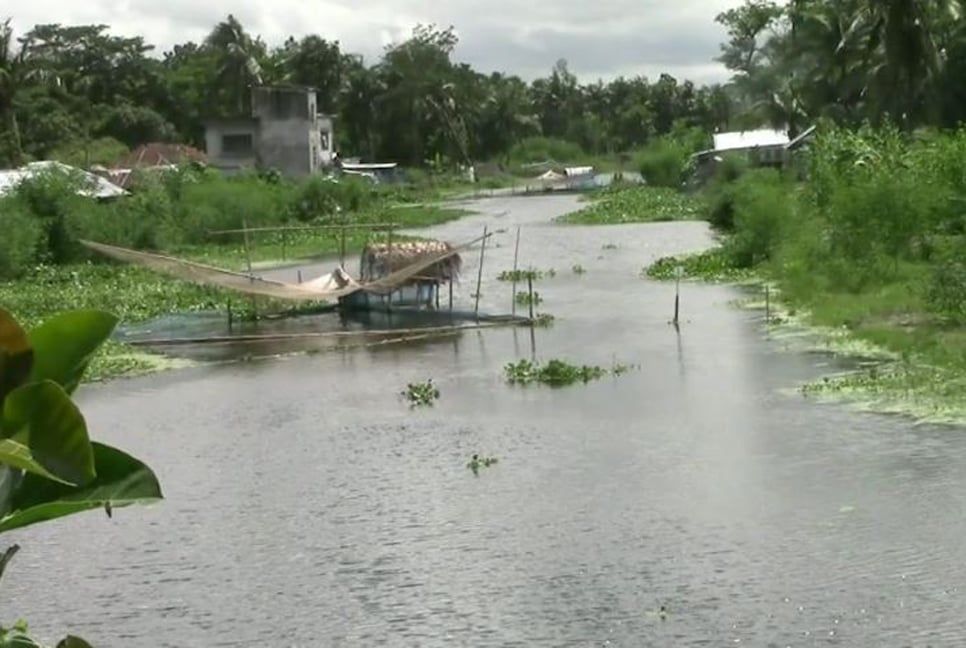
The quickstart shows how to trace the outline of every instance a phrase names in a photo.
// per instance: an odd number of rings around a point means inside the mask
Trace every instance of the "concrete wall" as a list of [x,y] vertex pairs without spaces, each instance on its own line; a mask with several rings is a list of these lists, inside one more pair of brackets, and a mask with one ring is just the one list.
[[[209,164],[217,168],[225,170],[232,170],[256,166],[257,160],[258,126],[253,122],[240,122],[236,123],[226,122],[207,125],[205,135],[206,151]],[[251,138],[252,146],[246,152],[231,146],[233,140],[238,144],[239,138],[245,136]]]
[[259,120],[260,128],[258,143],[259,164],[265,167],[276,169],[285,175],[298,177],[316,172],[318,167],[319,136],[316,124],[316,96],[314,91],[302,88],[287,88],[264,87],[253,89],[253,116]]
[[[253,118],[210,123],[206,129],[206,148],[211,165],[227,171],[249,166],[275,169],[287,176],[298,177],[314,173],[331,163],[334,149],[332,119],[318,114],[315,91],[307,88],[261,87],[252,89]],[[225,137],[251,134],[254,150],[241,152],[237,150],[238,140],[226,142]],[[226,144],[236,144],[236,150],[231,150]]]

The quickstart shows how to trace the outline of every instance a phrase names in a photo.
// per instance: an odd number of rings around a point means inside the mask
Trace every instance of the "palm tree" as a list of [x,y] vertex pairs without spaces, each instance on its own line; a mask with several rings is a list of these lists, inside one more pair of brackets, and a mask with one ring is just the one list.
[[868,0],[856,20],[855,28],[865,33],[868,53],[879,60],[874,69],[875,89],[880,110],[889,113],[908,127],[924,118],[934,116],[938,108],[938,82],[945,64],[945,53],[941,36],[943,27],[957,23],[963,14],[961,0]]
[[5,154],[10,164],[15,167],[23,163],[23,153],[19,127],[16,114],[15,99],[26,78],[27,44],[23,43],[16,48],[10,17],[0,25],[0,121],[4,126],[4,130],[9,133],[8,142],[0,142],[0,146],[9,147],[7,151],[0,149],[0,161]]
[[248,113],[251,86],[261,84],[263,80],[263,72],[259,59],[264,55],[265,45],[258,39],[252,39],[233,15],[229,14],[225,21],[218,23],[207,37],[204,44],[214,55],[217,61],[217,71],[215,79],[218,89],[228,94],[227,100],[231,105],[230,109],[239,115]]

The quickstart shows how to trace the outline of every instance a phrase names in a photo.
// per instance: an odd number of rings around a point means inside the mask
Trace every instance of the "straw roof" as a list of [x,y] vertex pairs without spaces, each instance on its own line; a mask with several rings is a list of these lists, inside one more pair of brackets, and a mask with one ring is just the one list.
[[360,281],[369,281],[383,277],[415,264],[428,261],[434,257],[444,256],[445,257],[422,270],[413,279],[429,279],[441,282],[452,281],[458,277],[463,260],[450,243],[439,241],[415,241],[411,242],[376,243],[368,245],[362,252],[360,263]]

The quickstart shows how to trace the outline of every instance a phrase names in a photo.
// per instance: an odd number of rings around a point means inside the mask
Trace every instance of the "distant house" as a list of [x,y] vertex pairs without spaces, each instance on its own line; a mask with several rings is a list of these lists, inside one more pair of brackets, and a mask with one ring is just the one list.
[[60,174],[79,181],[76,194],[101,200],[107,200],[125,195],[129,193],[119,186],[100,176],[56,161],[36,161],[17,169],[7,170],[0,170],[0,197],[6,196],[16,191],[17,187],[25,180],[40,177],[46,174]]
[[753,166],[782,168],[787,164],[790,152],[805,144],[814,132],[813,126],[794,139],[790,139],[787,130],[765,129],[719,133],[713,134],[713,148],[692,155],[696,170],[695,174],[698,181],[703,182],[712,174],[715,167],[728,155],[744,155]]
[[204,163],[207,159],[204,152],[189,146],[180,144],[158,143],[149,143],[138,147],[107,168],[101,166],[90,169],[95,173],[126,189],[131,187],[137,171],[161,171],[174,169],[183,164],[193,162]]
[[332,119],[317,112],[316,92],[313,88],[297,86],[263,86],[252,88],[252,115],[233,119],[211,120],[205,124],[206,151],[209,165],[230,173],[246,168],[274,169],[286,175],[298,177],[316,173],[331,164],[334,148]]

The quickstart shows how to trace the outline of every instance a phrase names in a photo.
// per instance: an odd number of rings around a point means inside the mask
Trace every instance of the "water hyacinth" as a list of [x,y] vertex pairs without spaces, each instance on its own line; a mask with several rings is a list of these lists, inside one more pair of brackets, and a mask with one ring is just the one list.
[[660,187],[630,186],[600,192],[600,198],[585,208],[562,217],[558,220],[563,223],[592,225],[652,222],[682,220],[697,220],[702,218],[700,202],[691,196],[682,193],[674,189]]

